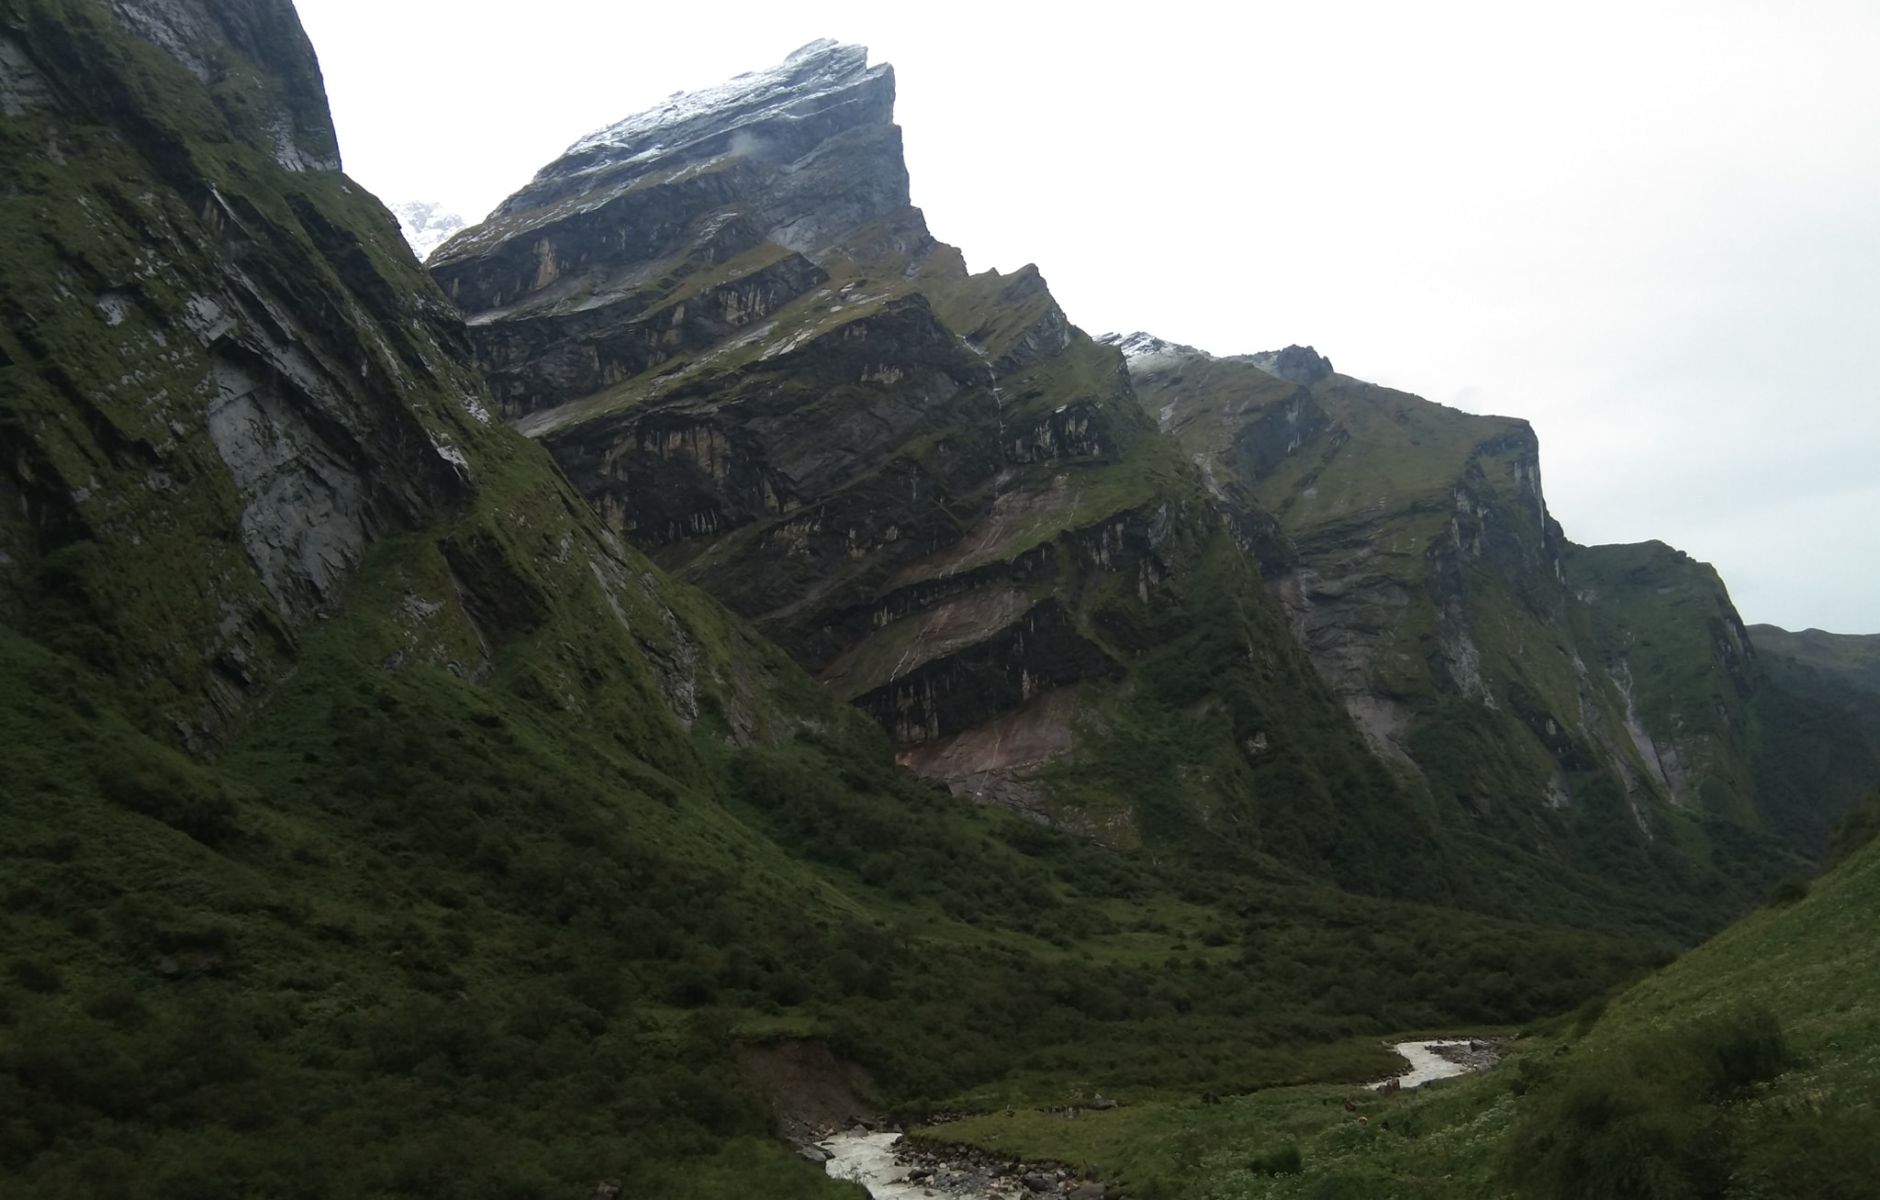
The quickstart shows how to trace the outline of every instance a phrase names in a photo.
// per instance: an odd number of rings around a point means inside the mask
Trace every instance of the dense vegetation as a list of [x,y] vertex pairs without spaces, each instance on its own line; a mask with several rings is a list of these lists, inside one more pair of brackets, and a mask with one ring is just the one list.
[[1567,1005],[1641,964],[1638,955],[1600,939],[1359,900],[1319,888],[1191,879],[1180,890],[1151,870],[1028,825],[969,809],[898,774],[861,721],[771,750],[724,755],[703,786],[675,780],[505,694],[432,671],[380,671],[340,620],[312,640],[298,676],[213,768],[193,763],[139,735],[105,707],[83,671],[8,635],[4,732],[22,751],[5,766],[6,977],[0,983],[6,1124],[0,1166],[38,1195],[553,1195],[609,1177],[661,1195],[716,1194],[726,1178],[809,1177],[763,1143],[771,1115],[736,1071],[735,1046],[778,1037],[817,1037],[875,1070],[881,1103],[917,1104],[996,1084],[1007,1099],[1059,1099],[1087,1086],[1125,1095],[1248,1089],[1306,1078],[1372,1074],[1388,1065],[1368,1036],[1406,1025],[1515,1020]]
[[[1565,1011],[1664,960],[1661,945],[1439,908],[1469,864],[1392,861],[1420,848],[1426,814],[1391,810],[1394,785],[1330,706],[1272,712],[1261,686],[1299,656],[1240,666],[1243,626],[1216,620],[1251,575],[1199,575],[1112,721],[1107,761],[1069,763],[1059,784],[1136,805],[1141,840],[1107,848],[959,800],[896,769],[883,735],[723,610],[616,544],[540,451],[493,421],[453,323],[377,204],[329,168],[278,162],[281,104],[319,151],[317,79],[283,2],[200,0],[201,78],[89,0],[14,0],[0,14],[19,110],[0,115],[8,227],[0,301],[0,430],[14,449],[0,483],[0,1183],[0,1192],[38,1197],[564,1197],[615,1179],[627,1196],[841,1195],[772,1135],[779,1114],[741,1066],[749,1046],[813,1040],[871,1071],[873,1105],[1045,1105],[1100,1090],[1184,1123],[1188,1098],[1381,1074],[1380,1035],[1399,1030],[1518,1023]],[[319,490],[265,487],[317,456],[328,496],[375,486],[356,547],[305,555],[255,536],[251,520]],[[1255,804],[1223,818],[1245,835],[1216,839],[1164,799],[1196,767],[1246,774]],[[1261,1180],[1313,1179],[1324,1147],[1265,1135],[1245,1160]],[[256,396],[253,427],[206,431],[208,409]],[[1280,1102],[1270,1096],[1206,1108],[1215,1123]],[[241,479],[259,442],[294,450]],[[1211,758],[1265,733],[1269,754]],[[257,33],[279,56],[251,57],[237,36]],[[1205,1160],[1189,1139],[1170,1178]]]
[[1042,1112],[977,1118],[922,1134],[1087,1166],[1135,1196],[1341,1200],[1380,1196],[1734,1200],[1873,1195],[1880,1166],[1880,1110],[1870,1088],[1880,1063],[1880,1024],[1869,998],[1880,981],[1880,958],[1866,930],[1880,905],[1880,845],[1868,841],[1799,895],[1791,892],[1612,999],[1590,1001],[1574,1014],[1532,1022],[1504,1047],[1508,1057],[1498,1069],[1389,1097],[1330,1087],[1281,1088],[1209,1105],[1169,1099],[1067,1122]]

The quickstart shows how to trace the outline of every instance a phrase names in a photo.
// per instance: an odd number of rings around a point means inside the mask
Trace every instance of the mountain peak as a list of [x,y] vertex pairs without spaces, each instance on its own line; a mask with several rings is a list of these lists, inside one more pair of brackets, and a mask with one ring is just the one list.
[[1281,350],[1256,354],[1249,356],[1251,363],[1267,373],[1296,384],[1309,385],[1332,374],[1333,368],[1330,360],[1321,355],[1312,347],[1293,344]]
[[[1297,384],[1310,385],[1334,373],[1331,362],[1312,347],[1293,344],[1281,350],[1230,357],[1230,361],[1244,362],[1269,375]],[[1151,370],[1161,365],[1160,360],[1213,360],[1215,356],[1194,346],[1172,342],[1141,330],[1126,334],[1114,332],[1105,334],[1097,339],[1101,343],[1114,346],[1123,353],[1133,371]]]
[[859,98],[852,93],[884,89],[892,101],[892,68],[885,63],[869,68],[867,47],[820,38],[799,48],[774,67],[741,74],[721,84],[697,90],[675,92],[662,103],[584,136],[564,151],[563,160],[599,153],[616,162],[621,156],[651,160],[664,157],[696,143],[744,127],[775,119],[802,120]]
[[[746,225],[794,250],[809,250],[838,229],[852,229],[908,207],[908,184],[898,128],[893,121],[894,75],[887,63],[869,67],[866,47],[823,40],[807,44],[773,67],[742,75],[713,87],[684,92],[583,137],[497,208],[482,225],[449,242],[438,254],[441,263],[461,259],[517,237],[532,247],[552,228],[585,226],[600,210],[620,205],[638,215],[613,217],[643,231],[685,226],[706,209],[731,212],[749,202],[763,211],[742,211]],[[668,209],[654,219],[647,206]]]
[[403,201],[388,206],[399,223],[401,232],[420,262],[424,261],[435,249],[464,228],[467,223],[459,213],[445,210],[441,203],[433,201]]
[[1133,366],[1146,360],[1165,357],[1212,357],[1204,351],[1192,346],[1170,342],[1147,332],[1139,330],[1128,334],[1114,332],[1103,334],[1097,339],[1100,343],[1113,346],[1120,350]]

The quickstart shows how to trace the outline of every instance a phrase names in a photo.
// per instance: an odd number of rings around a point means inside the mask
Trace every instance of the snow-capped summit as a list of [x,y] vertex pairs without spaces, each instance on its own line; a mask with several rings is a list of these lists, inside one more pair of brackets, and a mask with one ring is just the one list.
[[867,67],[867,47],[820,39],[803,45],[775,67],[743,74],[724,83],[696,91],[674,93],[666,102],[584,136],[564,151],[564,159],[604,150],[611,161],[662,156],[682,149],[701,138],[719,135],[754,120],[811,116],[820,113],[833,98],[863,82],[892,76],[890,66]]
[[471,257],[506,239],[536,238],[545,229],[597,219],[594,214],[619,203],[641,215],[614,214],[629,242],[593,248],[589,263],[638,257],[640,238],[663,238],[712,209],[736,212],[739,219],[716,227],[725,238],[768,239],[797,252],[815,248],[837,233],[904,210],[910,205],[899,128],[893,124],[894,74],[887,64],[869,67],[866,47],[821,40],[800,48],[775,67],[743,75],[715,87],[680,94],[582,138],[497,208],[487,220],[443,248],[450,259]]
[[1127,334],[1112,332],[1100,336],[1097,340],[1104,344],[1116,346],[1133,366],[1147,359],[1178,356],[1211,357],[1195,347],[1170,342],[1143,331],[1137,331]]
[[[1126,334],[1111,332],[1100,336],[1097,341],[1118,348],[1124,355],[1132,372],[1158,370],[1175,364],[1174,360],[1214,360],[1215,356],[1193,346],[1170,342],[1142,330]],[[1334,373],[1331,362],[1312,347],[1294,344],[1277,351],[1231,356],[1228,361],[1246,362],[1273,376],[1304,385],[1309,385]]]
[[463,216],[453,212],[444,211],[441,203],[433,201],[406,201],[388,206],[399,222],[401,232],[421,263],[440,245],[466,226]]

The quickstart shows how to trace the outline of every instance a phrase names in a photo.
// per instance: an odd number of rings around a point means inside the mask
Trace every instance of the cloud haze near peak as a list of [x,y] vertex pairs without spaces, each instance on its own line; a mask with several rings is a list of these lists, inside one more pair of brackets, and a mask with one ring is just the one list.
[[349,171],[386,200],[441,200],[474,221],[577,138],[664,98],[770,64],[819,35],[857,41],[894,66],[914,196],[937,236],[962,247],[974,269],[1039,263],[1071,318],[1091,331],[1140,328],[1226,354],[1311,342],[1348,372],[1460,407],[1528,417],[1540,433],[1549,504],[1573,539],[1585,543],[1662,539],[1718,566],[1747,621],[1880,632],[1880,404],[1869,359],[1880,342],[1880,111],[1869,80],[1880,55],[1880,7],[1869,3],[1317,4],[1132,6],[1110,21],[1096,8],[967,3],[938,8],[855,3],[646,7],[581,1],[298,0],[322,61]]

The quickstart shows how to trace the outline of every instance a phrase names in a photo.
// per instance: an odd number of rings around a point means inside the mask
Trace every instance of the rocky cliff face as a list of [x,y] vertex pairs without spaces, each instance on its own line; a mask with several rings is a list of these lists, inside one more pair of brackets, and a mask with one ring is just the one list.
[[[1379,752],[1423,779],[1438,796],[1479,817],[1550,840],[1585,821],[1575,808],[1616,813],[1634,838],[1649,843],[1680,837],[1666,816],[1677,811],[1787,836],[1800,812],[1836,812],[1835,799],[1777,798],[1756,782],[1765,756],[1751,718],[1770,686],[1716,572],[1661,544],[1585,548],[1571,545],[1546,510],[1535,434],[1520,420],[1469,415],[1337,374],[1316,352],[1295,346],[1274,354],[1221,358],[1143,334],[1109,338],[1124,350],[1142,403],[1206,471],[1222,495],[1275,514],[1297,558],[1274,582],[1318,668]],[[1789,838],[1812,853],[1819,838]]]
[[[432,662],[470,679],[488,678],[508,643],[551,624],[565,603],[620,617],[588,647],[631,663],[645,701],[689,723],[718,668],[636,560],[577,501],[543,456],[504,428],[469,357],[461,320],[418,271],[386,210],[342,175],[313,55],[286,0],[155,0],[149,3],[12,5],[0,20],[6,86],[7,183],[0,196],[8,228],[34,232],[5,241],[0,407],[7,456],[0,469],[0,598],[9,626],[76,652],[118,681],[142,721],[207,754],[296,666],[306,629],[343,607],[359,572],[387,544],[423,541],[404,594],[383,615],[388,663]],[[587,658],[572,641],[540,662],[546,677],[576,678]]]
[[1451,696],[1491,711],[1500,703],[1484,678],[1477,580],[1513,591],[1518,607],[1550,620],[1561,613],[1560,536],[1541,499],[1537,443],[1524,421],[1466,416],[1333,373],[1328,362],[1305,348],[1225,360],[1139,334],[1120,341],[1143,402],[1226,494],[1276,516],[1297,556],[1275,585],[1285,598],[1302,641],[1380,753],[1402,762],[1412,761],[1410,701],[1421,695]]
[[[1591,632],[1592,611],[1569,577],[1569,547],[1544,507],[1534,433],[1521,421],[1470,417],[1342,376],[1311,347],[1225,360],[1141,334],[1099,345],[1070,323],[1035,268],[970,275],[913,208],[892,116],[893,75],[856,48],[818,42],[775,66],[584,137],[478,227],[451,239],[428,266],[462,310],[504,417],[546,446],[611,528],[745,616],[898,742],[903,762],[956,788],[1109,842],[1224,854],[1245,869],[1304,870],[1353,885],[1619,926],[1637,918],[1640,887],[1665,927],[1700,928],[1712,895],[1758,883],[1714,883],[1680,848],[1711,820],[1744,818],[1739,758],[1712,752],[1708,724],[1666,724],[1655,675]],[[1738,667],[1717,650],[1691,668],[1723,682]],[[1694,779],[1727,778],[1729,795],[1709,796]],[[1778,862],[1766,844],[1741,858]]]
[[[1143,835],[1134,796],[1111,795],[1101,819],[1043,777],[1082,754],[1081,738],[1143,658],[1173,646],[1185,595],[1217,554],[1247,610],[1229,619],[1254,654],[1286,660],[1296,683],[1323,699],[1258,583],[1255,521],[1232,521],[1207,494],[1198,473],[1142,414],[1119,356],[1071,325],[1035,268],[968,275],[957,251],[932,239],[910,197],[892,112],[893,74],[856,47],[816,42],[779,66],[673,102],[582,139],[480,226],[448,242],[428,264],[443,291],[462,307],[505,416],[548,448],[612,527],[752,620],[839,694],[875,716],[917,769],[1126,844]],[[1336,744],[1300,735],[1274,754],[1316,758]],[[1222,733],[1231,747],[1279,728]]]
[[[24,1195],[426,1195],[459,1181],[519,1194],[672,1194],[705,1179],[728,1194],[806,1196],[837,1188],[781,1144],[739,1080],[727,1022],[703,1016],[678,1044],[645,1041],[669,1003],[835,1012],[929,1000],[966,976],[1016,1013],[1052,1013],[1039,987],[1087,993],[1109,972],[1056,966],[971,951],[907,954],[874,931],[939,887],[946,911],[1010,930],[1064,896],[1051,872],[1006,845],[993,815],[952,805],[892,767],[885,737],[706,596],[663,575],[606,527],[541,450],[499,421],[458,317],[410,255],[389,212],[338,171],[312,56],[285,0],[11,0],[0,4],[0,516],[0,922],[0,1095],[8,1112],[0,1191]],[[909,1056],[907,1030],[933,1024],[888,1015],[893,1047],[867,1059],[995,1074],[1016,1056],[984,1050],[982,1029]],[[383,1155],[355,1152],[365,1127],[402,1130]],[[896,899],[861,883],[859,842]]]

